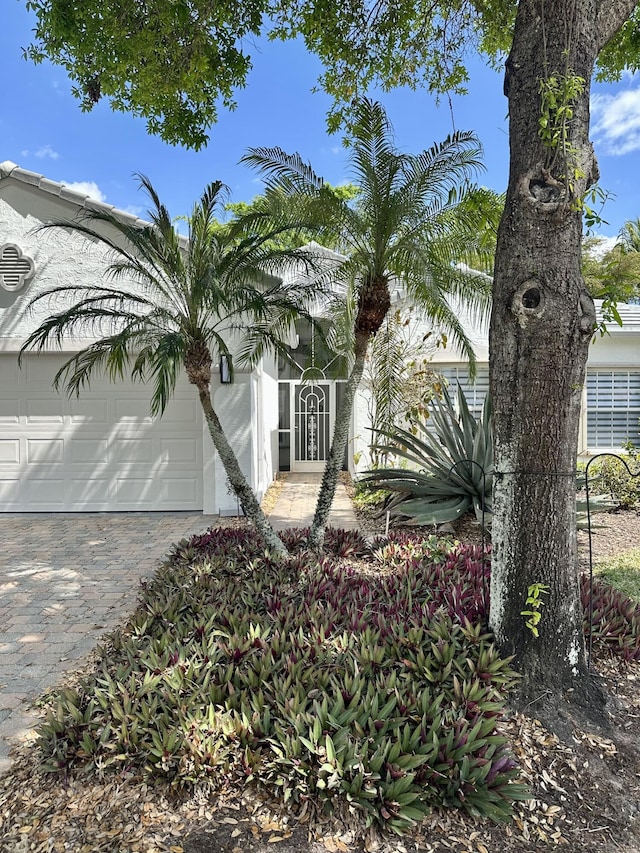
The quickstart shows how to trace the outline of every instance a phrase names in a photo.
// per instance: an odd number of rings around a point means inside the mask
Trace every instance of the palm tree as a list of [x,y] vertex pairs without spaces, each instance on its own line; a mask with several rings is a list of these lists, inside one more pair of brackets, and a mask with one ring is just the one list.
[[277,148],[250,149],[241,160],[261,171],[269,188],[302,203],[307,213],[315,205],[320,241],[326,222],[341,235],[337,245],[346,258],[332,269],[333,277],[353,287],[355,306],[352,333],[352,363],[341,406],[336,418],[332,443],[321,485],[310,537],[312,547],[320,548],[346,446],[354,396],[361,379],[369,342],[381,327],[391,307],[391,283],[398,282],[407,293],[468,358],[471,372],[476,369],[473,348],[449,298],[467,301],[474,309],[487,310],[490,294],[487,277],[459,270],[457,263],[483,253],[487,218],[499,207],[492,193],[472,188],[468,181],[481,165],[481,146],[472,133],[457,133],[417,155],[402,154],[394,144],[392,129],[381,104],[365,99],[355,102],[349,152],[350,179],[360,190],[354,205],[335,198],[312,169],[298,154],[290,155]]
[[624,252],[633,253],[640,253],[640,218],[636,218],[638,219],[625,221],[623,227],[619,233],[618,239],[618,243],[622,248]]
[[299,316],[309,317],[304,307],[315,294],[309,277],[298,277],[299,284],[285,285],[272,273],[285,271],[287,263],[308,268],[314,262],[302,251],[274,249],[277,236],[295,226],[275,194],[267,193],[259,210],[224,225],[217,222],[216,213],[223,211],[228,189],[220,182],[212,182],[195,205],[189,223],[188,240],[179,234],[148,178],[138,175],[140,184],[151,200],[148,225],[130,224],[107,210],[88,211],[80,221],[46,223],[43,228],[65,227],[105,246],[113,259],[105,271],[106,283],[56,286],[34,297],[29,307],[41,302],[51,306],[53,313],[23,342],[20,357],[28,350],[42,351],[52,344],[60,347],[65,337],[79,331],[84,336],[97,331],[100,338],[69,358],[56,374],[53,385],[79,395],[96,370],[104,370],[113,381],[122,378],[127,370],[133,379],[152,382],[151,412],[162,415],[182,368],[197,391],[209,431],[231,485],[245,512],[277,555],[287,554],[283,544],[268,522],[241,469],[214,408],[210,388],[214,356],[228,353],[232,337],[242,335],[242,359],[254,364],[266,349],[285,350],[283,340]]

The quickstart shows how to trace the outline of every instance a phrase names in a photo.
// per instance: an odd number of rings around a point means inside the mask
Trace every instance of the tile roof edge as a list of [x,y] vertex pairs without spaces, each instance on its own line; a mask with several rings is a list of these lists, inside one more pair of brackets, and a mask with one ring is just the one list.
[[133,224],[141,226],[150,224],[145,220],[141,219],[128,212],[101,201],[70,187],[63,182],[54,181],[41,174],[24,169],[9,160],[0,163],[0,181],[10,178],[31,186],[35,187],[41,191],[58,197],[63,200],[82,208],[89,210],[109,213]]

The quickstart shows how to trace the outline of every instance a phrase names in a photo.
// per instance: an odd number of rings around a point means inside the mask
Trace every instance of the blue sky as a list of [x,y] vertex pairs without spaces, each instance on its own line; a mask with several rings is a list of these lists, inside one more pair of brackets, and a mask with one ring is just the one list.
[[[169,145],[147,134],[144,121],[111,111],[106,101],[87,114],[81,112],[63,70],[49,65],[34,66],[22,58],[22,49],[30,43],[33,23],[23,0],[4,0],[0,48],[3,95],[0,105],[0,161],[9,160],[52,179],[85,188],[87,192],[121,208],[143,214],[144,200],[131,175],[138,170],[149,176],[174,216],[187,214],[209,180],[219,179],[230,185],[233,200],[250,200],[262,187],[253,172],[236,164],[248,146],[278,145],[290,152],[297,151],[333,184],[349,180],[340,136],[326,134],[325,117],[330,102],[323,93],[311,93],[321,66],[299,43],[257,45],[252,51],[254,66],[246,89],[237,92],[238,109],[231,113],[221,112],[219,123],[212,128],[207,148],[197,153]],[[476,58],[470,61],[471,80],[469,94],[438,105],[429,94],[402,90],[380,96],[394,126],[397,145],[404,151],[417,152],[444,138],[452,129],[452,111],[456,129],[476,131],[484,146],[486,170],[481,182],[501,192],[505,187],[508,173],[507,103],[502,93],[502,77]],[[640,217],[640,77],[627,77],[615,86],[594,85],[592,103],[592,134],[601,170],[601,186],[616,196],[606,204],[603,216],[610,223],[600,229],[604,236],[615,236],[625,220]]]

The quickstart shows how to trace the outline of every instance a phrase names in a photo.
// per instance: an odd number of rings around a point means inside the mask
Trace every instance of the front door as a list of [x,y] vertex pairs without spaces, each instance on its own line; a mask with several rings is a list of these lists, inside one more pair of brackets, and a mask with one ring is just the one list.
[[333,383],[323,382],[324,383],[293,384],[294,436],[294,448],[292,471],[322,471],[331,446],[333,412],[332,399]]

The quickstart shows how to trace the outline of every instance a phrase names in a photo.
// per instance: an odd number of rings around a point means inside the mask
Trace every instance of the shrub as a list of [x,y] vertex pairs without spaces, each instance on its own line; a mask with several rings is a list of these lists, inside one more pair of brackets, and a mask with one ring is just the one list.
[[386,491],[374,488],[367,483],[360,480],[354,481],[354,493],[352,499],[355,508],[361,512],[368,513],[376,513],[381,510],[388,495]]
[[[358,533],[330,531],[330,548],[320,561],[304,550],[307,531],[287,531],[288,545],[296,550],[288,564],[273,563],[254,530],[216,529],[179,544],[152,581],[142,586],[141,605],[122,631],[114,633],[102,650],[96,671],[80,681],[78,688],[57,691],[38,734],[44,767],[55,772],[87,764],[99,772],[128,771],[162,779],[175,786],[230,779],[265,786],[288,802],[324,809],[347,808],[400,833],[437,805],[455,806],[499,821],[509,816],[512,800],[528,796],[498,725],[507,693],[517,679],[508,661],[499,656],[482,625],[486,612],[485,588],[489,579],[488,557],[476,546],[451,546],[437,539],[403,531],[375,541],[368,553],[376,572],[358,574],[341,555],[360,553],[366,545]],[[596,579],[592,620],[595,651],[640,660],[640,607]],[[588,634],[589,580],[582,578],[581,591]]]
[[[505,659],[500,658],[479,622],[484,610],[479,550],[465,547],[449,553],[434,542],[400,537],[374,549],[381,567],[393,556],[396,571],[382,575],[361,575],[329,553],[319,561],[300,549],[287,565],[270,564],[252,531],[214,531],[180,544],[153,581],[144,586],[140,607],[124,630],[113,635],[95,672],[73,690],[60,691],[39,733],[44,766],[55,771],[86,763],[101,771],[130,769],[183,785],[223,775],[262,784],[296,805],[309,801],[325,811],[339,804],[400,833],[438,804],[451,805],[498,820],[508,817],[513,799],[527,796],[516,780],[518,770],[496,725],[516,676]],[[360,548],[359,540],[343,532],[330,538],[334,554]]]
[[611,455],[607,455],[595,460],[589,467],[589,483],[590,491],[597,495],[608,495],[616,505],[623,509],[636,509],[640,504],[640,477],[635,478],[630,475],[627,466],[634,472],[638,467],[637,460],[628,454],[621,454],[621,459]]

